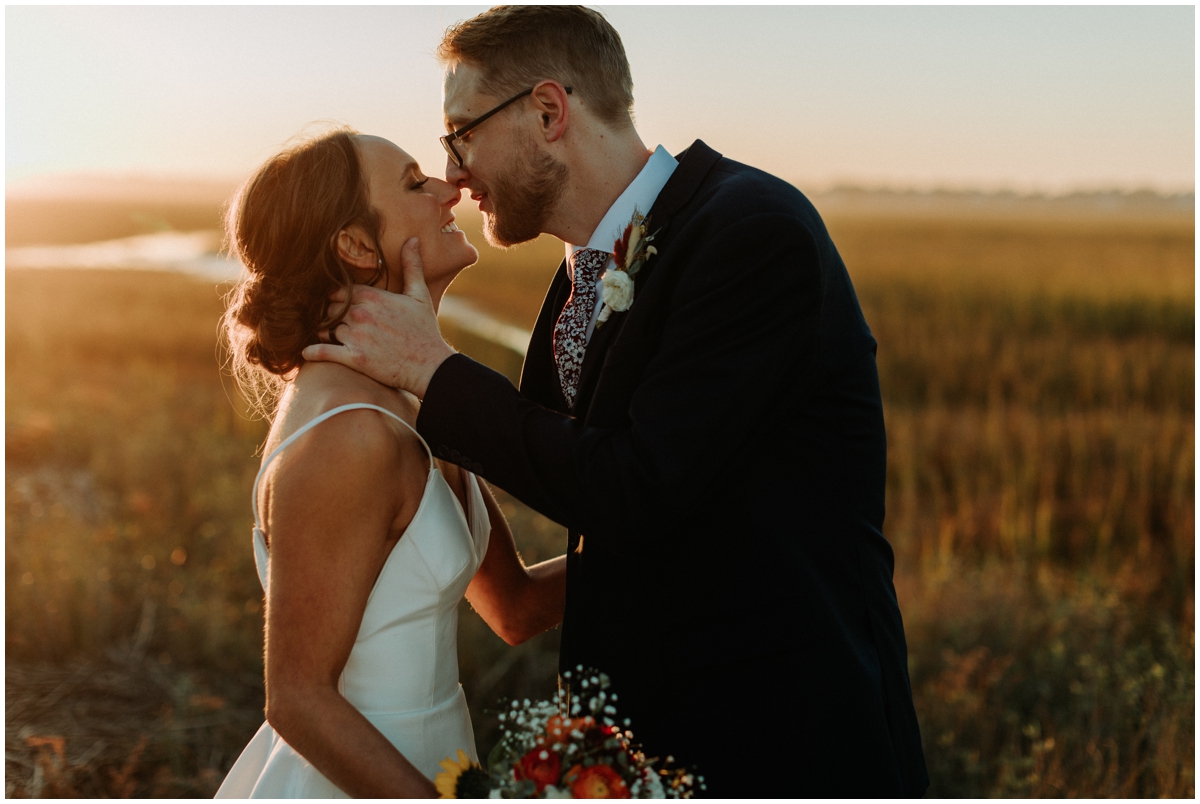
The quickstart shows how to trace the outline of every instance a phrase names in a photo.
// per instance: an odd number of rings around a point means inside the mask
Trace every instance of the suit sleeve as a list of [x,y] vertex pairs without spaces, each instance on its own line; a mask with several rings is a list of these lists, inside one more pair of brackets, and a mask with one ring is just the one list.
[[[627,426],[613,429],[587,426],[580,420],[546,409],[521,396],[504,377],[459,354],[440,366],[428,387],[417,428],[441,456],[463,463],[548,517],[591,538],[638,541],[651,535],[676,512],[693,510],[716,490],[714,484],[738,459],[743,461],[769,446],[773,416],[778,417],[782,399],[816,357],[822,279],[814,237],[799,219],[779,214],[764,214],[740,220],[708,238],[682,273],[665,310],[661,338],[632,395]],[[609,366],[619,359],[619,343],[608,353]]]

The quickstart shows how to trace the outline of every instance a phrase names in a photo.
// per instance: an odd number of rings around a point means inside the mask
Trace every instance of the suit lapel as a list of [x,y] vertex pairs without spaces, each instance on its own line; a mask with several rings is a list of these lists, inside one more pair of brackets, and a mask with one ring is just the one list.
[[660,220],[664,222],[674,216],[693,196],[705,179],[713,166],[722,158],[722,154],[709,147],[702,140],[696,139],[691,146],[676,156],[676,160],[679,164],[653,204],[650,214],[660,216]]
[[570,294],[571,286],[564,260],[560,265],[550,286],[531,335],[530,342],[522,369],[519,387],[521,393],[544,407],[564,413],[570,413],[562,392],[553,352],[553,336],[555,324]]
[[[655,236],[654,245],[660,252],[649,260],[634,278],[634,305],[643,286],[670,243],[672,217],[692,198],[711,169],[722,156],[698,139],[689,148],[677,157],[678,166],[656,199],[647,217],[650,233]],[[599,379],[608,348],[616,339],[630,310],[612,314],[605,324],[595,330],[588,344],[581,370],[579,391],[573,413],[577,416],[585,415]]]
[[650,233],[656,236],[653,245],[661,252],[650,260],[635,279],[635,293],[641,286],[673,239],[672,222],[676,215],[693,197],[715,164],[723,157],[698,139],[687,149],[677,156],[678,166],[656,199],[648,215]]
[[[600,376],[608,348],[617,338],[630,311],[612,314],[604,325],[595,329],[586,349],[575,407],[569,410],[562,392],[553,352],[553,331],[558,318],[570,295],[571,285],[564,260],[560,265],[544,301],[532,334],[519,385],[522,394],[548,408],[581,417],[586,414]],[[647,263],[634,279],[635,300],[674,236],[671,224],[675,214],[690,201],[721,155],[697,139],[689,148],[676,157],[679,164],[651,207],[648,217],[659,253]]]

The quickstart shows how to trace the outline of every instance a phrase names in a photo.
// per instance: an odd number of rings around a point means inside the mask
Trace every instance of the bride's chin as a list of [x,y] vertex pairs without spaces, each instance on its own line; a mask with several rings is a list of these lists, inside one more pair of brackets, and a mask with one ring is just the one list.
[[464,253],[459,261],[460,263],[455,270],[455,274],[477,263],[479,259],[479,251],[473,246],[468,241],[465,245]]

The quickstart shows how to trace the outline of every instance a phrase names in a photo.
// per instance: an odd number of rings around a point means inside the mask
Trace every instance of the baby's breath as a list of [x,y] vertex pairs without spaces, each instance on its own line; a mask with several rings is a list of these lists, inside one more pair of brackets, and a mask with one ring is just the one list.
[[[657,769],[658,759],[650,758],[634,743],[629,719],[623,719],[625,731],[615,726],[617,695],[608,692],[610,681],[604,673],[586,672],[580,664],[574,672],[580,694],[572,696],[563,685],[552,701],[514,701],[497,717],[505,727],[502,739],[490,755],[487,772],[479,768],[478,774],[487,776],[491,798],[571,798],[615,791],[634,798],[691,798],[695,788],[703,789],[703,779],[679,769]],[[573,672],[563,672],[563,682],[570,682]]]

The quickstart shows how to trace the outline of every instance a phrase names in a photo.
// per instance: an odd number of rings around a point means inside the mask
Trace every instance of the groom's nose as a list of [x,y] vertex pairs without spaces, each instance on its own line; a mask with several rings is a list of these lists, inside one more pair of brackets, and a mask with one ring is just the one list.
[[446,164],[446,181],[452,185],[460,189],[465,188],[470,177],[470,173],[465,167],[461,167],[455,164],[454,161],[447,157]]

